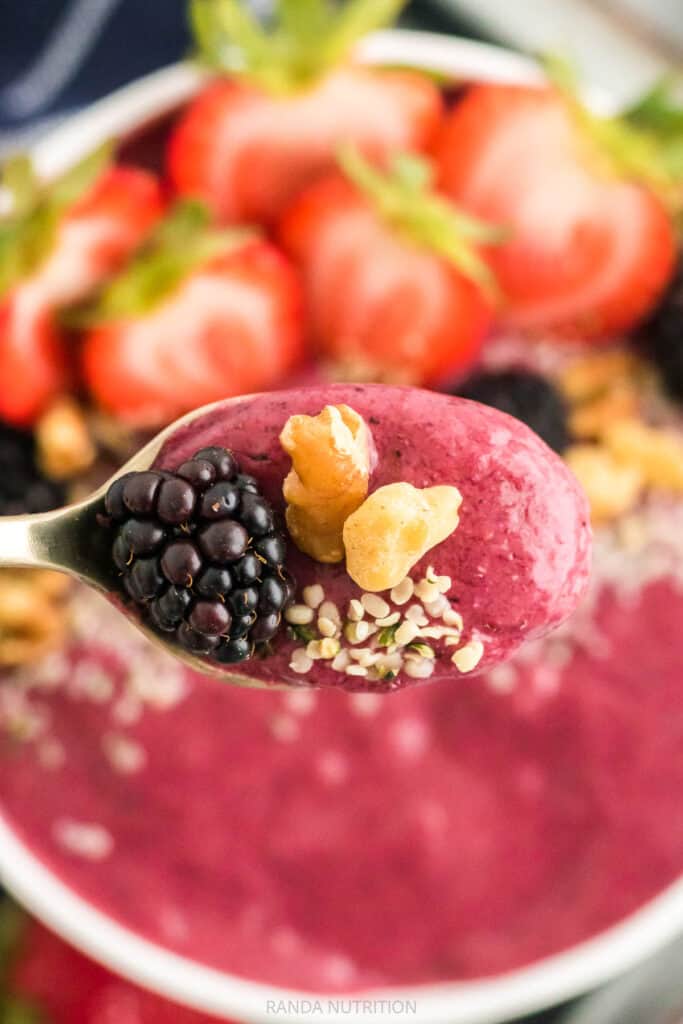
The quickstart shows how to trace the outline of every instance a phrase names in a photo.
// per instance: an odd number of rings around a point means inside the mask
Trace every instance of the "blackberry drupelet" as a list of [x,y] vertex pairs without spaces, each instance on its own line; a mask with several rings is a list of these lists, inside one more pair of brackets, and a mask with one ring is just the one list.
[[508,370],[497,372],[482,372],[470,378],[456,391],[459,396],[493,407],[511,415],[525,423],[541,437],[549,447],[560,453],[566,449],[570,442],[568,427],[568,411],[563,397],[546,377],[526,370]]
[[285,569],[286,546],[284,538],[276,529],[274,513],[252,477],[241,473],[236,457],[225,448],[204,448],[173,473],[152,470],[128,474],[113,482],[105,497],[102,524],[112,531],[112,559],[120,574],[123,597],[138,607],[144,620],[156,631],[167,635],[188,651],[228,664],[248,660],[259,646],[267,644],[280,630],[284,608],[294,599],[294,583]]
[[64,488],[57,483],[49,480],[41,473],[36,461],[36,448],[33,436],[30,432],[18,430],[0,422],[0,515],[13,515],[48,511],[63,504],[66,499]]
[[655,364],[661,372],[664,386],[671,396],[683,402],[683,254],[679,258],[677,271],[669,287],[651,318],[641,328],[639,334],[643,351]]

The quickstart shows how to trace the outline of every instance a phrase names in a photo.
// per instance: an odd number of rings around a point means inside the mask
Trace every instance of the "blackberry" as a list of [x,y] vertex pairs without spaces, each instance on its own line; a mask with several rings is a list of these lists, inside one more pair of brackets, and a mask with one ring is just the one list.
[[267,642],[273,638],[279,629],[281,622],[281,617],[279,613],[267,613],[259,616],[254,624],[251,633],[251,637],[257,644]]
[[220,563],[231,563],[237,561],[246,553],[249,542],[249,536],[246,529],[234,519],[229,519],[214,523],[203,527],[198,534],[199,547],[203,553],[210,561]]
[[570,442],[568,427],[568,411],[563,397],[547,378],[539,374],[524,370],[507,370],[498,372],[482,372],[470,378],[456,391],[459,396],[493,407],[511,415],[522,421],[539,435],[549,447],[560,453],[566,449]]
[[123,501],[123,490],[129,478],[135,474],[127,473],[113,482],[109,489],[105,498],[105,514],[110,518],[117,522],[125,520],[129,514],[128,510]]
[[256,612],[250,612],[233,617],[230,632],[231,639],[246,638],[250,631],[257,621],[257,617]]
[[212,447],[203,449],[181,465],[176,473],[155,470],[128,474],[113,482],[105,497],[101,522],[112,534],[112,559],[120,574],[122,595],[136,607],[145,623],[188,651],[229,665],[250,658],[258,647],[269,643],[280,630],[284,608],[293,600],[295,585],[285,568],[286,548],[284,536],[276,530],[274,511],[260,492],[255,478],[241,473],[236,457],[227,449]]
[[0,422],[0,515],[14,515],[47,511],[65,504],[66,494],[62,486],[44,477],[37,464],[37,456],[34,438],[30,432],[18,430]]
[[217,520],[230,517],[235,513],[240,504],[240,492],[237,485],[228,481],[221,481],[208,489],[201,498],[201,517],[208,520]]
[[239,467],[233,453],[226,449],[221,447],[209,447],[201,450],[195,454],[192,461],[202,461],[210,463],[215,468],[215,478],[219,480],[228,480],[233,478],[239,471]]
[[150,605],[149,612],[154,624],[163,631],[174,631],[178,626],[192,605],[192,596],[189,590],[171,585],[165,590],[161,596]]
[[240,662],[248,659],[254,655],[254,644],[245,637],[240,637],[229,642],[221,646],[217,651],[215,656],[220,661],[227,664]]
[[236,481],[240,490],[249,493],[258,494],[259,492],[258,483],[254,477],[249,475],[239,473],[236,478]]
[[216,470],[212,463],[201,459],[190,460],[182,464],[177,471],[177,475],[186,480],[199,490],[209,487],[216,480]]
[[123,523],[119,532],[117,540],[121,540],[126,546],[128,553],[127,565],[131,556],[141,556],[153,554],[160,548],[166,537],[165,532],[161,526],[154,521],[131,518]]
[[157,493],[161,485],[162,481],[160,474],[152,472],[130,473],[122,489],[122,501],[126,509],[134,514],[148,515],[154,512]]
[[263,570],[263,562],[252,552],[247,552],[232,568],[233,577],[240,586],[248,586],[260,580]]
[[142,600],[154,599],[164,587],[165,581],[156,558],[139,558],[134,560],[129,574],[124,578],[132,580]]
[[194,605],[189,617],[189,624],[199,633],[210,636],[220,636],[229,634],[232,617],[225,604],[218,600],[211,601],[205,600],[198,600]]
[[269,566],[276,569],[284,563],[286,552],[285,542],[282,536],[272,533],[258,539],[254,544],[254,550],[257,556],[261,556]]
[[179,645],[192,653],[200,655],[207,655],[220,646],[220,637],[202,634],[192,628],[187,622],[182,622],[175,635]]
[[255,586],[242,589],[234,590],[230,595],[229,600],[229,604],[236,615],[241,615],[246,613],[255,612],[259,606],[259,591]]
[[215,566],[208,566],[201,574],[196,582],[195,589],[202,597],[213,597],[224,598],[227,594],[231,592],[233,585],[233,579],[229,569],[222,568]]
[[272,533],[274,526],[273,513],[266,501],[260,496],[251,492],[244,492],[241,497],[241,519],[250,536],[260,537]]
[[157,503],[157,516],[164,524],[177,525],[184,523],[193,513],[197,498],[195,488],[190,482],[177,477],[164,480],[159,489]]
[[259,609],[265,613],[274,612],[280,612],[284,608],[287,601],[288,593],[288,589],[284,583],[276,576],[266,576],[263,580],[260,590],[259,599]]
[[677,271],[669,287],[651,318],[640,328],[639,337],[643,351],[655,364],[661,372],[664,386],[671,396],[683,402],[683,255],[680,255]]
[[195,543],[190,540],[176,540],[167,545],[161,557],[161,570],[169,583],[191,588],[203,565],[202,557]]

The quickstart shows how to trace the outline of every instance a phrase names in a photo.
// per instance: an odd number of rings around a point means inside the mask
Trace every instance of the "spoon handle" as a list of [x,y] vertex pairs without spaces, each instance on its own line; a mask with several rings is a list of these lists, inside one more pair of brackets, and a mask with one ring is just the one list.
[[54,544],[54,524],[64,510],[53,512],[30,515],[0,517],[0,567],[67,568],[58,563],[55,557]]

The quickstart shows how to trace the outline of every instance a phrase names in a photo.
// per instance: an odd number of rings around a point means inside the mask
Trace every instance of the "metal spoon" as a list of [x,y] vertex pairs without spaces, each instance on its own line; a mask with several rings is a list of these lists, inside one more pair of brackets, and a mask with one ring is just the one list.
[[150,629],[120,602],[115,600],[119,587],[117,572],[110,555],[110,538],[97,522],[97,516],[102,510],[102,501],[113,480],[131,471],[144,471],[151,467],[164,444],[178,430],[218,407],[224,408],[237,400],[230,399],[199,408],[177,420],[161,432],[135,455],[101,487],[84,501],[46,513],[0,517],[0,567],[14,567],[51,569],[69,574],[106,595],[131,622],[157,645],[172,653],[192,668],[206,674],[218,676],[226,682],[245,687],[287,689],[286,685],[265,684],[241,674],[232,665],[229,669],[196,656],[169,642]]

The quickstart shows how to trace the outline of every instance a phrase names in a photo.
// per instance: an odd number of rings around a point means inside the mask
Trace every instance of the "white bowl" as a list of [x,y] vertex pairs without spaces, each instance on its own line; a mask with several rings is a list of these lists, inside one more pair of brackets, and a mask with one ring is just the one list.
[[[548,1006],[596,987],[646,958],[683,930],[683,880],[676,882],[655,899],[616,926],[562,954],[542,960],[527,968],[479,981],[377,990],[359,997],[359,1006],[352,1000],[281,989],[249,981],[208,968],[143,939],[118,924],[80,898],[35,858],[11,827],[0,816],[0,874],[8,889],[39,918],[84,952],[140,984],[187,1005],[221,1016],[259,1024],[271,1020],[283,1024],[327,1024],[352,1020],[395,1021],[399,1014],[418,1024],[491,1024]],[[200,72],[183,64],[156,73],[123,89],[74,118],[40,142],[33,152],[40,172],[49,177],[111,135],[123,135],[170,110],[193,95],[204,80]],[[540,81],[539,69],[525,59],[497,48],[457,39],[422,33],[386,31],[367,38],[359,49],[363,60],[374,63],[416,65],[443,72],[460,80],[472,79],[532,83]]]

